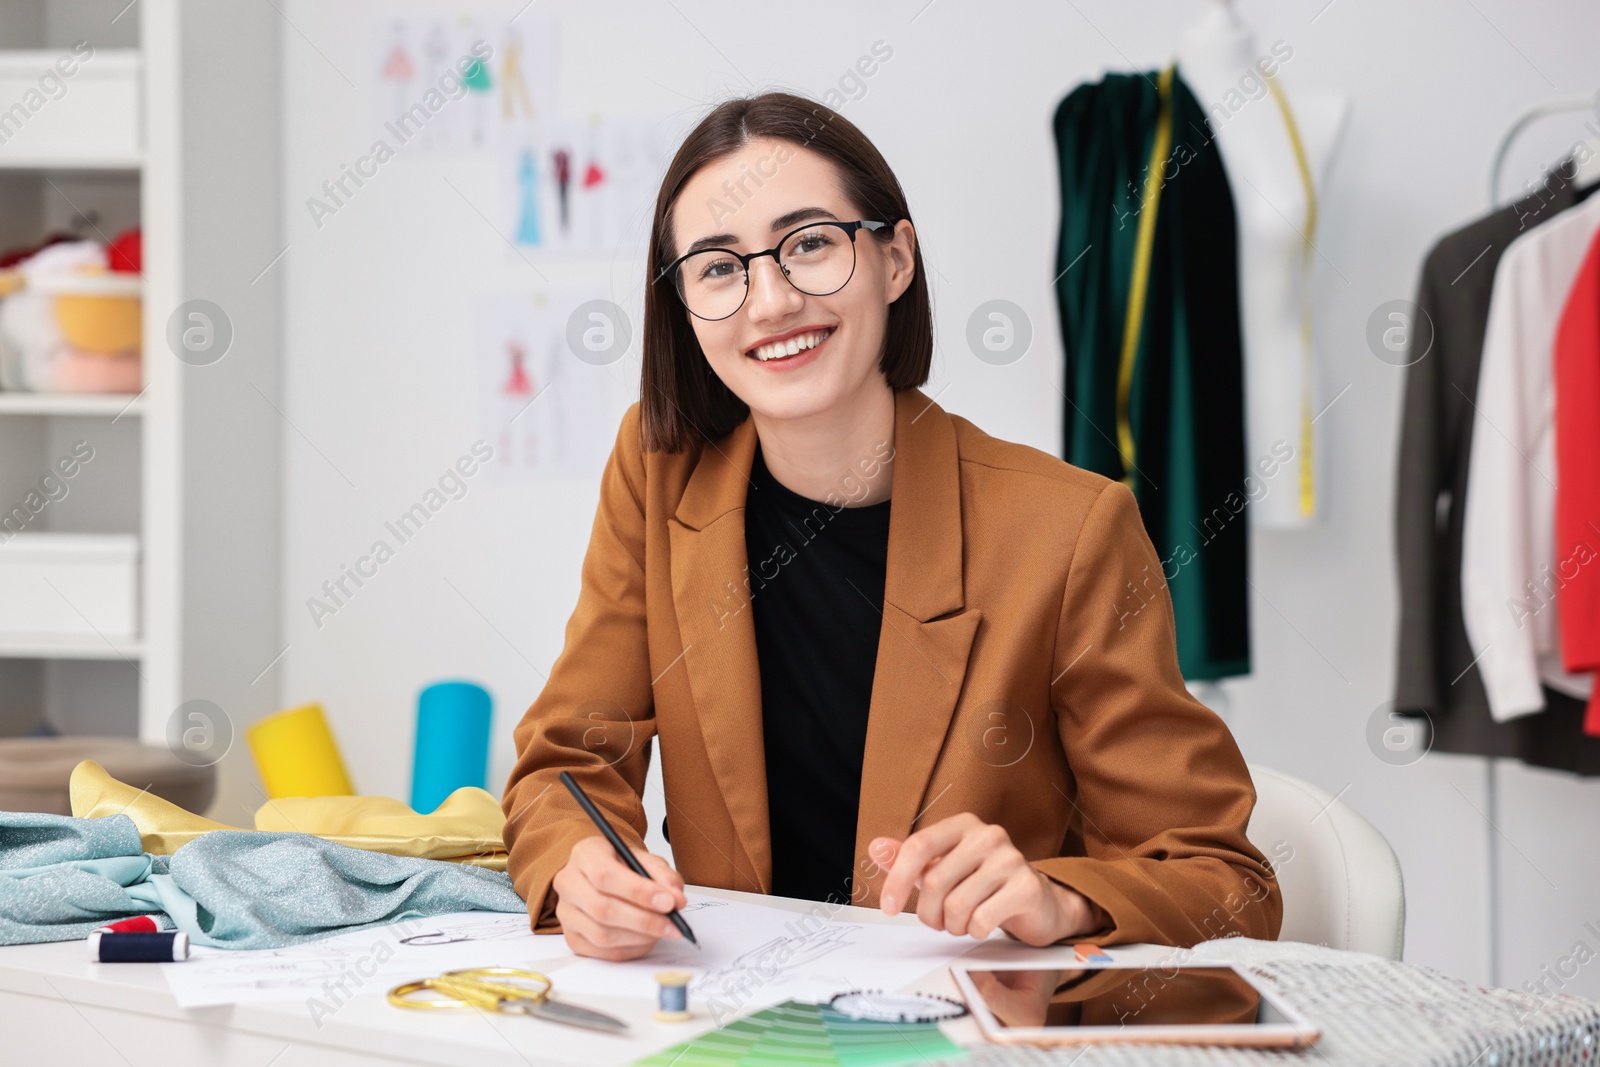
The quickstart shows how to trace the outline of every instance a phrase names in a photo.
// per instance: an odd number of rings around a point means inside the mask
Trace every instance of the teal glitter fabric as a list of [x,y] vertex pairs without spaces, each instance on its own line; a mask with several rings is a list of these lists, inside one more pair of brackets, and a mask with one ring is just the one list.
[[76,860],[85,860],[136,855],[142,851],[139,830],[126,814],[97,819],[76,819],[65,816],[39,813],[0,813],[0,872],[43,866]]
[[[406,919],[467,910],[520,913],[525,907],[505,873],[436,860],[401,857],[356,849],[305,834],[217,831],[198,837],[168,858],[142,854],[137,831],[124,815],[90,821],[45,815],[0,812],[0,945],[81,939],[99,925],[130,915],[161,913],[167,927],[185,931],[195,944],[240,949],[275,948]],[[127,831],[95,824],[125,822]]]
[[305,834],[215,831],[184,845],[170,858],[170,883],[192,902],[193,911],[177,912],[175,895],[165,910],[197,943],[240,948],[277,947],[406,919],[469,910],[518,913],[526,908],[507,874],[444,861],[397,856],[357,849]]

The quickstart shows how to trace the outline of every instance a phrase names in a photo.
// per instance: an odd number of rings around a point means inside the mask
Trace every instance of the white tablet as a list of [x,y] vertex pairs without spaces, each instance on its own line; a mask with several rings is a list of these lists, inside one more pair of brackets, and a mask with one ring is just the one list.
[[1029,963],[958,964],[951,967],[953,977],[984,1035],[991,1041],[1012,1044],[1049,1045],[1126,1042],[1297,1047],[1313,1045],[1321,1034],[1311,1023],[1240,970],[1226,964],[1139,964],[1105,961],[1044,968]]

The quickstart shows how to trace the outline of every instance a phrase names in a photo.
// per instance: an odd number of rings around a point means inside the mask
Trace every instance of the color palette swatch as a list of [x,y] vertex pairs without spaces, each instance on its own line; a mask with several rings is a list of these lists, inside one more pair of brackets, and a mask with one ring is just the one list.
[[890,1023],[852,1019],[824,1005],[790,1001],[758,1012],[696,1038],[637,1061],[637,1067],[795,1067],[802,1065],[838,1065],[842,1067],[890,1067],[964,1058],[967,1051],[944,1036],[936,1023]]

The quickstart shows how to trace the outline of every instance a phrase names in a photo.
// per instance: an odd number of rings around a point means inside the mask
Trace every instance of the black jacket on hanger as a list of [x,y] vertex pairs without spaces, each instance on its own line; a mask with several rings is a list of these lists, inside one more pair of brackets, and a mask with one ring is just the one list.
[[[1533,765],[1591,775],[1600,773],[1600,740],[1583,734],[1584,702],[1545,686],[1546,711],[1501,723],[1493,719],[1465,628],[1461,599],[1462,540],[1473,416],[1492,285],[1501,254],[1516,237],[1581,201],[1589,191],[1575,188],[1575,168],[1569,159],[1552,170],[1542,189],[1441,239],[1425,258],[1415,302],[1432,327],[1432,348],[1407,368],[1396,494],[1396,524],[1400,603],[1395,703],[1400,713],[1426,712],[1433,725],[1432,748],[1442,752],[1516,758]],[[1420,315],[1409,337],[1413,344],[1426,340],[1428,332]]]

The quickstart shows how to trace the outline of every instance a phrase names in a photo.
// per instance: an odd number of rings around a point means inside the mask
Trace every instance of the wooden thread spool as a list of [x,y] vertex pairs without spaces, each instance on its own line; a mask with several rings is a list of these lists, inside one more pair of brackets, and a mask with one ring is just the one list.
[[692,978],[692,973],[685,971],[659,971],[654,976],[659,985],[658,994],[658,1008],[654,1014],[655,1021],[669,1023],[684,1022],[692,1019],[692,1013],[688,1009],[687,987]]

